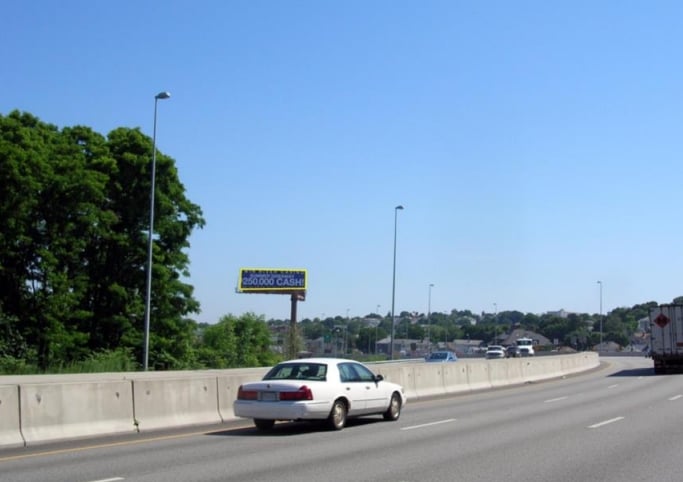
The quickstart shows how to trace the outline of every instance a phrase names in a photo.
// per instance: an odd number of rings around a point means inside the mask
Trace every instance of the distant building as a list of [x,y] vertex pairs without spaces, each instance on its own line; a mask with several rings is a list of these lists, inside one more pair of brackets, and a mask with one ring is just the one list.
[[472,355],[480,353],[484,350],[483,346],[484,344],[482,340],[459,339],[455,339],[452,343],[454,347],[454,351],[459,355]]
[[500,343],[506,346],[515,345],[518,338],[531,338],[534,345],[543,346],[547,346],[552,345],[552,342],[546,337],[537,333],[528,330],[520,329],[515,329],[504,339]]
[[547,315],[556,316],[560,318],[567,318],[571,313],[563,309],[558,310],[560,311],[550,311],[546,313]]

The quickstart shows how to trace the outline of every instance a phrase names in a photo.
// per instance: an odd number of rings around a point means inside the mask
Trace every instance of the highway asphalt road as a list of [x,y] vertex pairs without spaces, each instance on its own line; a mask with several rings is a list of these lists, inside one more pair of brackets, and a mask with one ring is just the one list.
[[409,403],[398,422],[384,422],[379,416],[352,422],[340,433],[301,423],[278,424],[271,434],[258,433],[248,421],[187,430],[76,442],[31,448],[0,451],[0,482],[60,482],[275,481],[279,482],[322,481],[453,481],[562,482],[593,481],[614,482],[655,480],[662,482],[683,480],[683,458],[680,454],[683,437],[683,375],[653,375],[652,360],[641,357],[610,357],[601,359],[601,367],[589,373],[536,384]]

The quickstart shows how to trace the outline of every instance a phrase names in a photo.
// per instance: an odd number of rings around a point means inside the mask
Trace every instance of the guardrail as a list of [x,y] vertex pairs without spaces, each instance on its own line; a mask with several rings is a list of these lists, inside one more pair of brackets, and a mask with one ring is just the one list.
[[[0,448],[26,446],[52,441],[137,432],[199,424],[220,423],[236,419],[231,408],[239,386],[244,382],[260,379],[269,368],[213,370],[189,372],[154,372],[66,375],[0,376]],[[367,364],[386,379],[403,385],[409,400],[480,390],[553,378],[589,370],[599,365],[598,353],[586,352],[577,354],[497,360],[469,359],[451,363],[425,363],[421,361]]]

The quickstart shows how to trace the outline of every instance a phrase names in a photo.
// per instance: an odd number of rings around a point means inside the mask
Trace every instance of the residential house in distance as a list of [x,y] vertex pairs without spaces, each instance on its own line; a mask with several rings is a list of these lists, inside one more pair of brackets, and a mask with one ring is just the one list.
[[501,342],[504,346],[516,345],[517,339],[522,338],[532,338],[534,346],[551,346],[553,343],[546,337],[538,333],[523,329],[515,329],[504,338]]

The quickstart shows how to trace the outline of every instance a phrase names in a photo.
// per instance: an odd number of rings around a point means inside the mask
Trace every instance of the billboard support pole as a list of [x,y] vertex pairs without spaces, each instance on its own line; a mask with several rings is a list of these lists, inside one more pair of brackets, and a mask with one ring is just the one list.
[[288,353],[288,359],[293,359],[297,357],[298,349],[298,341],[296,321],[297,319],[297,303],[300,295],[292,292],[291,297],[290,329],[289,332],[288,341],[289,341],[287,349]]

